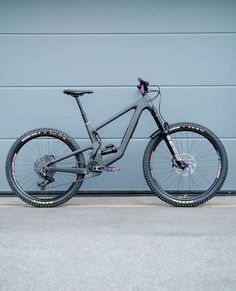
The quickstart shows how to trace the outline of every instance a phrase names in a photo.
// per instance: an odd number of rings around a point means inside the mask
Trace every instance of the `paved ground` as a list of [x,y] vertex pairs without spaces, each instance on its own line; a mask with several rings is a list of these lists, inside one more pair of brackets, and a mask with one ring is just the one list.
[[236,197],[215,197],[209,202],[197,208],[175,208],[161,202],[155,196],[142,197],[77,197],[60,207],[49,209],[41,209],[30,207],[16,198],[5,197],[0,199],[0,290],[14,291],[21,290],[27,291],[32,290],[79,290],[83,291],[130,290],[150,291],[155,290],[194,290],[201,291],[236,290]]

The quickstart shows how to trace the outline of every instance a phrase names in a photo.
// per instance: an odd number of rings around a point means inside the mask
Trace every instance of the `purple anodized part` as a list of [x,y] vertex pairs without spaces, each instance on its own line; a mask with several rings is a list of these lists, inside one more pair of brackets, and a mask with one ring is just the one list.
[[107,166],[105,169],[105,171],[110,172],[118,172],[120,169],[116,167],[112,166]]
[[145,93],[145,90],[143,84],[139,90],[140,93],[143,94]]
[[188,160],[184,160],[183,163],[186,169],[187,168],[190,166],[190,161]]

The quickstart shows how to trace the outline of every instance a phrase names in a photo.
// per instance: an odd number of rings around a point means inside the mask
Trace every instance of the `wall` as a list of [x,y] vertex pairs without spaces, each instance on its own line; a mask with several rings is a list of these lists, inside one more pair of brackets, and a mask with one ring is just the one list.
[[[7,153],[13,141],[23,133],[33,128],[48,126],[64,130],[79,141],[81,145],[86,144],[87,139],[80,115],[73,98],[63,95],[62,91],[66,88],[94,90],[94,94],[81,98],[87,113],[94,126],[139,98],[136,88],[136,79],[140,76],[154,84],[158,83],[162,89],[162,113],[170,123],[181,121],[192,121],[200,123],[212,129],[223,141],[229,156],[229,174],[224,186],[224,190],[236,190],[236,182],[234,176],[236,172],[236,129],[234,122],[236,103],[236,16],[236,1],[231,0],[221,1],[217,0],[199,1],[175,0],[119,1],[61,1],[0,0],[0,115],[1,119],[0,140],[0,163],[1,167],[0,178],[0,191],[9,191],[4,172],[4,164]],[[129,146],[125,157],[115,164],[122,169],[119,173],[113,174],[106,173],[98,178],[88,180],[83,185],[83,190],[148,190],[142,172],[142,155],[150,134],[155,130],[155,126],[148,114],[144,114]],[[107,143],[120,143],[128,116],[101,132]]]

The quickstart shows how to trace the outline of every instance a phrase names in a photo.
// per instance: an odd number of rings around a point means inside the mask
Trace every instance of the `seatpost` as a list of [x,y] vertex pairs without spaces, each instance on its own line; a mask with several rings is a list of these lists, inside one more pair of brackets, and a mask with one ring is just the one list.
[[86,125],[88,122],[88,120],[86,115],[84,111],[81,103],[79,99],[78,98],[77,96],[76,99],[78,105],[81,112],[82,117]]
[[95,139],[93,135],[94,130],[91,127],[85,112],[83,109],[82,105],[78,97],[75,97],[76,100],[78,105],[81,112],[82,117],[85,124],[85,126],[91,141],[94,142],[95,142]]

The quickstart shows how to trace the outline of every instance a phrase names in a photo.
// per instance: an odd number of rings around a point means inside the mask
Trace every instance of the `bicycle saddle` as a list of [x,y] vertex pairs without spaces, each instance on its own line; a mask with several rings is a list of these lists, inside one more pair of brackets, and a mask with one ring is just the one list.
[[73,96],[71,97],[76,97],[83,96],[85,94],[89,94],[93,93],[93,91],[79,90],[81,91],[75,90],[64,90],[63,93],[69,95]]

